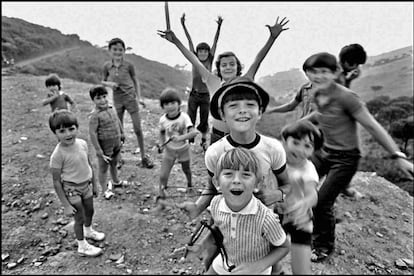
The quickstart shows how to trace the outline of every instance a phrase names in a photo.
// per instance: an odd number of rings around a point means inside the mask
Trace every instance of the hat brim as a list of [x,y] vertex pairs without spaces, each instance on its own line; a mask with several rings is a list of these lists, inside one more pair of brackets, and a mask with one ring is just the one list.
[[212,116],[216,119],[221,120],[220,111],[220,107],[222,98],[229,92],[234,88],[244,86],[248,89],[253,86],[254,90],[250,88],[251,90],[256,92],[261,100],[261,104],[260,109],[263,114],[269,102],[269,95],[264,89],[254,82],[250,81],[242,80],[237,81],[237,80],[221,87],[215,92],[211,99],[210,104],[210,111]]

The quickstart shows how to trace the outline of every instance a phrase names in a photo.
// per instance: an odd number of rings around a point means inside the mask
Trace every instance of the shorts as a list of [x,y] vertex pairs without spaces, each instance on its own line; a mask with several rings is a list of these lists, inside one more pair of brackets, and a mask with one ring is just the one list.
[[302,230],[296,229],[298,228],[291,223],[289,223],[282,225],[282,226],[285,232],[290,234],[291,238],[291,242],[297,244],[311,246],[312,238],[312,234],[313,233]]
[[190,161],[191,157],[190,156],[190,147],[191,146],[187,145],[181,149],[176,150],[172,149],[170,149],[167,145],[164,149],[163,159],[176,160],[181,163],[183,162]]
[[128,94],[115,95],[115,92],[114,94],[113,102],[116,110],[117,114],[123,113],[125,109],[127,110],[129,114],[133,114],[139,111],[139,107],[135,96],[132,96]]
[[[220,275],[229,275],[233,274],[232,272],[228,272],[227,267],[228,266],[224,264],[223,261],[221,254],[218,254],[213,261],[212,266],[212,267],[217,274]],[[271,275],[272,268],[271,266],[256,274],[261,275]]]
[[66,181],[62,181],[62,183],[63,189],[67,198],[70,203],[70,204],[74,205],[79,203],[83,201],[82,200],[90,198],[93,196],[92,184],[91,180],[88,180],[79,184],[75,183]]
[[103,151],[104,155],[111,157],[111,158],[116,156],[120,153],[121,149],[121,142],[120,138],[113,138],[111,139],[99,140],[99,144],[101,148]]

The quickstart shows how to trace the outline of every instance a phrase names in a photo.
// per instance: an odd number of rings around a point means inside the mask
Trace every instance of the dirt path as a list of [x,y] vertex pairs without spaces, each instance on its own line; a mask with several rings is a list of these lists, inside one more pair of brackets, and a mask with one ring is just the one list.
[[[72,218],[64,216],[62,207],[54,191],[48,167],[49,157],[56,144],[56,139],[46,124],[50,108],[39,105],[44,96],[44,77],[15,75],[2,77],[2,274],[188,274],[200,274],[202,270],[201,262],[196,258],[180,259],[181,255],[170,255],[174,250],[184,245],[188,240],[196,222],[191,220],[180,210],[169,208],[163,213],[156,215],[149,212],[155,206],[152,198],[156,195],[161,157],[154,147],[157,140],[157,124],[161,111],[157,101],[146,100],[147,108],[141,111],[146,148],[155,161],[155,169],[144,169],[138,166],[139,155],[134,154],[137,144],[132,128],[130,117],[126,115],[125,125],[127,138],[123,153],[125,163],[119,175],[129,182],[127,186],[115,190],[116,196],[109,201],[100,197],[95,200],[94,228],[106,233],[106,240],[94,244],[104,249],[104,254],[96,258],[84,258],[76,254],[76,243],[71,223]],[[413,262],[413,202],[408,193],[372,174],[359,172],[353,181],[359,190],[367,195],[363,200],[356,201],[340,197],[337,204],[337,212],[342,221],[336,228],[337,238],[337,250],[327,262],[313,265],[313,274],[403,274],[410,275],[414,272],[402,259]],[[93,107],[87,94],[88,85],[63,78],[67,93],[74,97],[79,109],[80,137],[88,141],[87,116]],[[198,146],[192,152],[192,162],[194,186],[202,188],[207,178],[203,157]],[[179,166],[174,166],[168,185],[183,186],[185,178]],[[282,263],[286,271],[290,273],[289,258],[285,258]],[[174,201],[194,200],[194,198],[183,194]]]
[[46,54],[32,58],[23,60],[15,63],[14,66],[18,67],[22,67],[24,66],[40,60],[46,58],[59,54],[66,53],[64,52],[70,51],[81,47],[83,46],[75,46],[67,48],[52,52],[49,52]]

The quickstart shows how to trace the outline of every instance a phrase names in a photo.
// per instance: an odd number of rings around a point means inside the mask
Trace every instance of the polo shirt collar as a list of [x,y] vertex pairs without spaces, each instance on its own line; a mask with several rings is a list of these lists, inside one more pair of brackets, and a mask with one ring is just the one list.
[[[115,66],[114,61],[115,60],[111,59],[111,65],[112,67],[116,67],[118,66]],[[122,66],[124,62],[124,58],[122,58],[120,65],[117,67],[120,67]]]
[[222,212],[234,214],[233,213],[244,215],[248,215],[251,214],[253,215],[257,213],[258,209],[257,198],[254,196],[253,195],[251,199],[249,202],[243,209],[238,212],[235,212],[230,209],[226,203],[224,197],[222,197],[219,203],[218,210]]

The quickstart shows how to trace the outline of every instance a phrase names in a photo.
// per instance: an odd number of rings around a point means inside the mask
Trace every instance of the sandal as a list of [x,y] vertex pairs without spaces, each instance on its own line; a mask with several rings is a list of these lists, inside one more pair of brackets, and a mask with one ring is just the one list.
[[311,257],[311,261],[314,262],[320,262],[326,259],[330,254],[330,252],[325,252],[319,249],[313,249],[312,252]]

